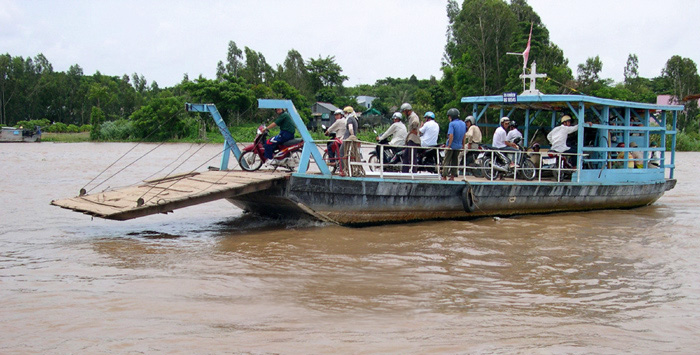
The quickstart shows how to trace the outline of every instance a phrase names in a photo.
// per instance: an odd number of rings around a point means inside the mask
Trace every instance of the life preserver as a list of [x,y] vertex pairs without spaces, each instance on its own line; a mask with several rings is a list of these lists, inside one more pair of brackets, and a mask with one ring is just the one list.
[[462,202],[464,210],[467,212],[473,212],[475,209],[474,197],[472,191],[471,185],[467,181],[466,184],[462,190],[461,197]]

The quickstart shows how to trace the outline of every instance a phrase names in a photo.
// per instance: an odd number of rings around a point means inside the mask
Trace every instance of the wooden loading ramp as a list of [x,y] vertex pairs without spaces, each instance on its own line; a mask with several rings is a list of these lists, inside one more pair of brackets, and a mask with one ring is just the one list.
[[208,171],[199,173],[191,173],[171,176],[160,179],[146,181],[140,185],[65,199],[52,201],[51,204],[64,208],[107,219],[118,220],[126,220],[161,213],[169,213],[176,209],[204,203],[220,199],[229,198],[268,189],[281,181],[289,178],[290,173],[255,172],[235,171]]

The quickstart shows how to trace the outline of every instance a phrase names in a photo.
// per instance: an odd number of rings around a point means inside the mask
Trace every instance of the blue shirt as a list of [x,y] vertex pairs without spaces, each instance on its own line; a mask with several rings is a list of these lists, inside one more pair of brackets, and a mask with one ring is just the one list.
[[[452,143],[449,148],[454,149],[460,149],[464,148],[462,143],[466,132],[466,125],[464,121],[458,119],[454,119],[449,123],[447,135],[453,134],[453,138]],[[449,143],[449,137],[448,140]]]

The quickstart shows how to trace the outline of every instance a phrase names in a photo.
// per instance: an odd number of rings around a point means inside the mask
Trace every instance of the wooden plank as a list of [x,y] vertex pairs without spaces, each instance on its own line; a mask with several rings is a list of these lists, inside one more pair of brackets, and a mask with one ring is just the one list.
[[[269,173],[229,171],[208,171],[203,173],[174,175],[159,179],[150,180],[141,185],[128,187],[94,194],[53,201],[50,204],[107,219],[126,220],[158,213],[168,213],[176,209],[268,189],[289,178],[290,173]],[[143,204],[139,204],[139,199],[143,199]]]

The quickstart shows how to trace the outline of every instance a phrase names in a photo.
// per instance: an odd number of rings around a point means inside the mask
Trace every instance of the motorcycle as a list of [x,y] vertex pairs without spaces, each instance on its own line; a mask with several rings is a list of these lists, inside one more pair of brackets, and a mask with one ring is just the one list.
[[575,166],[571,164],[569,158],[555,151],[550,151],[542,155],[541,160],[542,167],[541,167],[543,174],[546,172],[550,173],[559,179],[566,179],[571,178],[572,173]]
[[[256,136],[252,144],[248,145],[242,150],[242,154],[239,158],[239,164],[245,171],[257,171],[267,160],[264,155],[265,142],[267,142],[268,133],[264,126],[260,125],[257,129]],[[271,163],[275,170],[279,167],[285,168],[293,172],[299,164],[301,153],[304,143],[303,139],[292,139],[279,145],[275,151]]]
[[[336,133],[330,133],[326,135],[329,136],[331,141],[327,145],[326,149],[324,150],[323,159],[332,170],[332,174],[335,174],[340,167],[340,148],[342,143],[342,139],[336,136]],[[325,125],[321,125],[322,128],[325,133],[327,128]]]
[[[432,173],[437,173],[437,156],[440,155],[440,162],[442,162],[444,158],[444,150],[439,148],[444,148],[446,145],[435,145],[431,147],[415,147],[413,153],[417,155],[415,169],[420,172],[420,171]],[[410,154],[410,150],[404,148],[398,151],[392,161],[396,161],[396,164],[401,164],[403,154]]]
[[[486,145],[482,146],[487,150],[480,154],[478,159],[481,159],[484,177],[490,180],[499,178],[512,177],[517,173],[519,177],[529,181],[533,180],[536,176],[536,168],[523,147],[520,143],[522,139],[518,138],[513,142],[518,146],[518,150],[500,150]],[[515,156],[514,162],[505,155],[512,154]]]
[[464,165],[464,160],[466,157],[467,174],[471,174],[476,177],[483,177],[483,173],[481,167],[483,163],[483,159],[485,156],[485,146],[479,143],[478,146],[477,151],[466,151],[462,154],[460,154],[460,166]]
[[[381,147],[384,146],[383,151],[384,152],[382,162],[384,169],[384,171],[395,172],[401,171],[401,159],[400,155],[397,155],[398,148],[389,145],[389,139],[387,138],[378,142],[374,150],[369,153],[368,162],[370,171],[378,170],[380,169],[379,158],[381,155]],[[376,129],[373,133],[377,134]]]

